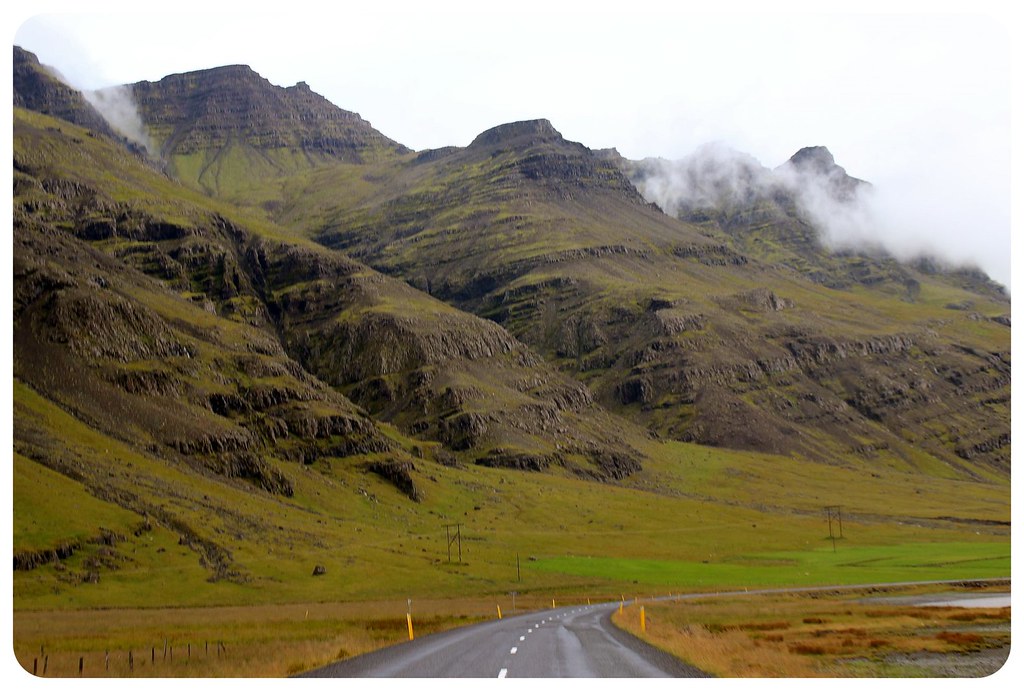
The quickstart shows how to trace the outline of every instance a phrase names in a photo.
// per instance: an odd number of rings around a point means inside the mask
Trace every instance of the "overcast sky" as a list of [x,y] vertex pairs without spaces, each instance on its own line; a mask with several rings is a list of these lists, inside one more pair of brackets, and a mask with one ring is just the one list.
[[[953,261],[974,261],[1005,286],[1010,284],[1011,44],[1016,28],[1002,3],[931,2],[926,7],[990,12],[952,16],[914,11],[921,3],[857,3],[859,9],[912,10],[907,14],[833,15],[804,13],[822,3],[770,3],[790,11],[755,16],[752,4],[717,3],[725,14],[698,14],[668,9],[679,3],[630,2],[571,4],[525,0],[502,3],[502,10],[479,10],[488,3],[420,2],[335,3],[327,15],[300,0],[274,4],[293,8],[289,15],[252,13],[253,3],[217,3],[235,7],[232,14],[211,14],[200,9],[213,3],[173,2],[180,15],[137,13],[137,3],[22,2],[11,20],[14,43],[32,51],[82,89],[156,79],[174,73],[242,62],[280,87],[302,81],[340,107],[358,112],[386,135],[414,149],[468,144],[478,132],[504,122],[545,116],[568,138],[593,148],[616,147],[624,156],[681,158],[707,142],[721,142],[750,154],[770,168],[779,165],[802,146],[825,145],[850,174],[870,181],[906,203],[891,229],[902,245],[931,247]],[[51,15],[52,10],[78,11],[87,6],[106,14]]]

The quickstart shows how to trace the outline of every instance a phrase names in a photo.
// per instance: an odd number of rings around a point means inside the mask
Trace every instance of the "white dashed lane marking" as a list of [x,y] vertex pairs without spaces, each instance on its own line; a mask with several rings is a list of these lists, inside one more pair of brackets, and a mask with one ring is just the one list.
[[516,647],[512,647],[509,653],[513,655],[517,653],[518,648]]
[[526,640],[525,639],[525,634],[524,636],[520,636],[519,640],[522,641]]
[[497,676],[497,678],[505,678],[507,674],[507,668],[502,668],[499,672]]

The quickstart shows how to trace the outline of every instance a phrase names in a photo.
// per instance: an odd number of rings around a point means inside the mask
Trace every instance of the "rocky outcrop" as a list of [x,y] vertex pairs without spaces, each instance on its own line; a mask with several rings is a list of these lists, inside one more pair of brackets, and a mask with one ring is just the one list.
[[506,355],[523,348],[500,328],[482,321],[439,315],[430,329],[416,318],[383,313],[370,312],[357,322],[343,321],[326,327],[324,331],[310,335],[298,343],[300,358],[316,373],[333,383],[348,384],[405,371],[460,360],[475,360]]
[[776,312],[794,307],[794,303],[790,300],[780,297],[772,290],[765,288],[761,288],[716,299],[718,303],[725,309],[737,311],[772,312]]
[[492,449],[486,454],[476,459],[475,464],[493,468],[500,468],[539,472],[547,469],[556,461],[552,457],[500,449]]
[[14,553],[13,562],[14,571],[28,571],[43,565],[57,562],[69,558],[81,547],[81,542],[64,542],[52,549],[29,551],[18,551]]
[[490,416],[469,412],[460,412],[452,416],[441,418],[438,422],[438,439],[446,446],[456,451],[462,451],[474,448],[488,432]]
[[725,245],[719,244],[676,246],[671,252],[676,256],[686,259],[694,259],[702,264],[710,266],[741,266],[748,263],[748,258]]
[[256,441],[252,434],[243,429],[227,427],[217,432],[206,432],[169,440],[168,445],[179,453],[188,456],[210,456],[228,453],[246,452],[256,447]]
[[369,471],[384,478],[412,500],[419,503],[422,499],[422,494],[412,478],[411,472],[416,470],[413,462],[379,461],[375,461],[366,466]]
[[68,289],[51,294],[44,308],[49,338],[56,343],[65,345],[80,356],[92,359],[111,359],[123,363],[142,360],[192,356],[192,351],[174,335],[164,322],[150,310],[111,291],[82,289]]
[[221,453],[211,457],[206,463],[216,474],[230,478],[237,478],[247,481],[272,494],[279,494],[286,497],[291,497],[294,492],[294,486],[287,476],[264,459],[253,453],[240,452],[242,453]]

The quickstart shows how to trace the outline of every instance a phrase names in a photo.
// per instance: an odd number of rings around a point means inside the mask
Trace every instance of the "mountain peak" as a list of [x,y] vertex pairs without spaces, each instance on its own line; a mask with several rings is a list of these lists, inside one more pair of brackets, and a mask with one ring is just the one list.
[[785,163],[775,170],[784,174],[795,174],[803,186],[810,181],[818,181],[814,184],[823,185],[831,197],[838,201],[848,202],[853,200],[860,189],[870,187],[870,183],[848,175],[844,168],[836,164],[833,154],[825,146],[814,146],[801,148]]
[[[336,160],[358,163],[407,152],[406,148],[384,136],[356,113],[339,108],[302,82],[287,88],[276,86],[246,65],[238,64],[167,76],[157,82],[140,81],[131,87],[142,117],[161,146],[162,154],[169,159],[202,154],[210,160],[218,160],[235,146],[261,152],[256,155],[243,154],[253,160],[268,161],[267,175],[288,167],[300,151],[311,160]],[[219,188],[212,178],[224,178],[210,173],[211,180],[201,184],[208,188]]]
[[547,119],[536,119],[502,124],[487,130],[476,137],[469,147],[492,146],[507,144],[514,142],[524,142],[530,144],[545,141],[555,141],[562,140],[562,136]]
[[813,146],[802,148],[798,151],[789,159],[788,163],[798,170],[808,172],[812,172],[822,174],[827,174],[832,170],[837,167],[835,161],[833,154],[825,146]]

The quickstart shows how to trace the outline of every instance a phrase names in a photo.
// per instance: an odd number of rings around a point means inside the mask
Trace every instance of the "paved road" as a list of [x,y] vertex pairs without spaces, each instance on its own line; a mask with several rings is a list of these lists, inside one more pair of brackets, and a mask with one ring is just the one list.
[[618,603],[561,608],[501,619],[427,636],[308,672],[305,677],[419,677],[423,678],[456,677],[494,678],[502,677],[695,677],[707,675],[623,632],[611,624],[610,617]]
[[[421,678],[472,677],[702,677],[708,675],[612,626],[610,618],[619,603],[606,603],[597,605],[561,608],[496,620],[431,635],[326,666],[300,675],[307,677],[417,677]],[[657,600],[681,600],[763,594],[845,590],[964,582],[960,580],[780,588],[685,594]],[[1000,582],[1010,579],[971,579],[972,580]]]

